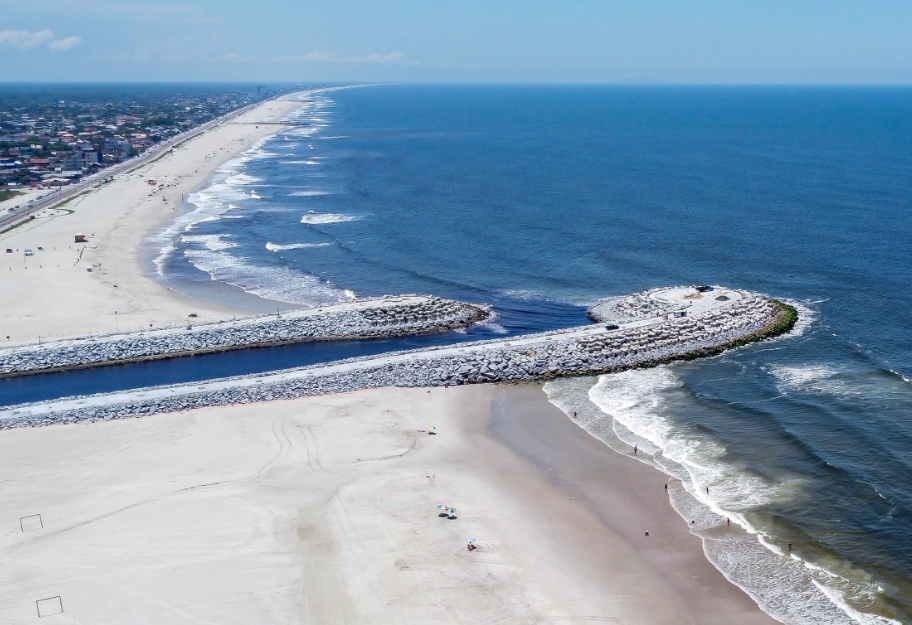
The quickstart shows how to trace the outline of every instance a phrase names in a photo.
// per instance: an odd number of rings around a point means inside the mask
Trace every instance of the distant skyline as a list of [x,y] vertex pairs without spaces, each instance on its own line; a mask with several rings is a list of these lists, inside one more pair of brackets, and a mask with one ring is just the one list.
[[794,84],[912,84],[912,3],[907,0],[827,1],[793,0],[738,1],[704,0],[575,1],[513,0],[442,3],[394,0],[381,3],[351,0],[244,2],[238,0],[151,2],[99,0],[0,0],[0,81],[64,81],[499,82]]

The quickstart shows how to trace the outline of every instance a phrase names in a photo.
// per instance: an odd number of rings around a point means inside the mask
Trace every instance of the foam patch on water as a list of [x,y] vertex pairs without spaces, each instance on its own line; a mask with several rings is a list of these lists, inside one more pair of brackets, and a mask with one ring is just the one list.
[[332,213],[309,213],[301,217],[300,223],[311,225],[320,225],[356,221],[360,219],[360,216]]
[[778,387],[783,391],[796,390],[810,390],[827,391],[839,389],[839,384],[833,381],[841,372],[832,366],[820,364],[790,366],[774,364],[768,367],[768,371],[776,378]]
[[232,248],[237,246],[236,242],[224,241],[222,237],[228,237],[228,234],[208,234],[206,235],[185,235],[181,236],[181,241],[185,243],[192,243],[201,244],[207,249],[213,251],[219,251]]
[[267,242],[266,249],[273,252],[296,249],[314,248],[327,247],[333,245],[329,242],[315,243],[298,243],[281,245],[270,242]]
[[225,180],[225,184],[234,186],[243,185],[250,185],[262,181],[262,179],[243,173],[238,173],[230,176]]
[[332,195],[332,193],[328,191],[320,190],[303,190],[301,191],[295,191],[290,193],[289,196],[302,197],[316,197],[321,196]]
[[837,367],[827,364],[810,363],[799,365],[770,365],[766,370],[776,378],[777,387],[784,393],[798,392],[825,394],[848,398],[855,397],[873,398],[908,397],[908,381],[902,376],[890,370],[872,370],[854,367]]

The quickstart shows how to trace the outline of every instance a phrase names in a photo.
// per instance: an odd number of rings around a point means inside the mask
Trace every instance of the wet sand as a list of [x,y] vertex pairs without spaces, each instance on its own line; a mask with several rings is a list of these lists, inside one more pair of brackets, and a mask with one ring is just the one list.
[[[604,575],[604,563],[614,561],[617,567],[604,582],[628,598],[626,618],[644,622],[721,624],[726,623],[758,624],[779,622],[761,611],[747,594],[732,584],[704,557],[701,538],[691,533],[686,522],[674,510],[665,491],[666,475],[632,458],[616,453],[574,423],[559,409],[548,401],[539,384],[502,388],[493,399],[491,431],[497,440],[521,457],[535,465],[555,489],[566,496],[560,511],[542,505],[542,514],[565,524],[572,515],[571,527],[559,549],[574,548],[572,559],[576,566],[591,568],[591,576]],[[590,540],[597,533],[600,540]]]

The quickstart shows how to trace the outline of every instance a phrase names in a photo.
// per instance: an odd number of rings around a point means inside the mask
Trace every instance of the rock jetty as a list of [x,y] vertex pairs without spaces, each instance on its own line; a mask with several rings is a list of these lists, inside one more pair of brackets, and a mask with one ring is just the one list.
[[368,299],[333,306],[242,318],[223,322],[191,324],[182,327],[66,339],[0,349],[0,377],[63,370],[253,347],[311,341],[387,337],[437,332],[464,327],[488,318],[491,310],[483,307],[438,297],[408,295]]
[[[797,317],[794,308],[752,293],[717,287],[708,295],[699,294],[691,287],[676,287],[628,296],[626,302],[611,304],[611,311],[630,311],[610,318],[625,324],[595,325],[555,332],[387,354],[270,373],[266,375],[230,378],[199,384],[175,385],[17,406],[0,411],[0,428],[34,426],[90,420],[104,420],[184,410],[216,405],[257,402],[350,391],[383,386],[420,387],[495,382],[542,380],[569,375],[593,375],[713,355],[725,350],[790,331]],[[677,307],[669,313],[660,305],[649,311],[640,308],[643,299]]]

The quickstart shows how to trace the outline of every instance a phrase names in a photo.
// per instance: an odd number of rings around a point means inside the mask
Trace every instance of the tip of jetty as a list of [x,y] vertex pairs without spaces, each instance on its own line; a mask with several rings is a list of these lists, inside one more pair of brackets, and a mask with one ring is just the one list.
[[16,427],[85,420],[110,419],[236,403],[257,402],[350,391],[380,386],[424,387],[492,382],[541,380],[570,375],[594,375],[714,355],[729,349],[790,331],[797,318],[795,309],[787,305],[751,292],[714,286],[662,288],[599,302],[589,313],[597,324],[546,333],[373,356],[258,375],[146,389],[19,406],[0,411],[0,428]]

